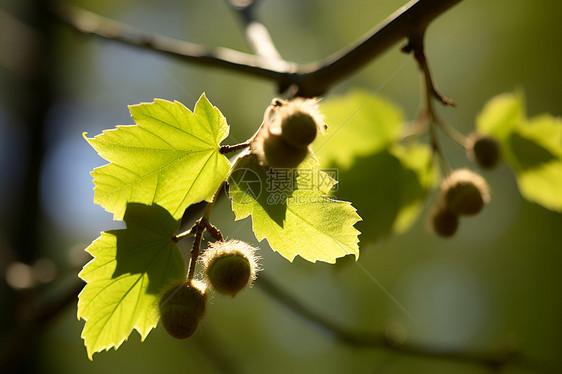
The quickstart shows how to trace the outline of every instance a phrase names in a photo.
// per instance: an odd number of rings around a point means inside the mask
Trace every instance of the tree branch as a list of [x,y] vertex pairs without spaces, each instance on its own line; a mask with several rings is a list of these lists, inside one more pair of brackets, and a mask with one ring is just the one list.
[[365,65],[373,60],[385,51],[405,38],[410,38],[423,32],[434,19],[462,0],[412,0],[399,9],[364,37],[348,48],[335,54],[320,62],[312,64],[300,70],[299,76],[294,80],[299,88],[298,93],[304,96],[314,96],[322,94],[330,88],[333,84],[354,73]]
[[[278,84],[280,93],[294,86],[294,96],[312,97],[322,95],[336,83],[357,71],[404,38],[408,38],[424,29],[438,16],[462,0],[413,0],[398,10],[364,37],[348,48],[325,59],[305,66],[279,59],[277,51],[254,45],[260,40],[270,40],[269,35],[263,26],[256,22],[249,22],[252,18],[245,15],[247,22],[246,28],[253,48],[262,56],[249,54],[225,48],[211,48],[155,34],[148,33],[132,26],[109,19],[69,4],[63,0],[54,2],[53,11],[61,21],[80,32],[154,51],[175,57],[190,63],[194,63],[236,71],[271,80]],[[247,12],[253,8],[245,7]]]
[[282,81],[288,73],[294,71],[295,67],[291,64],[276,69],[272,68],[269,59],[225,48],[212,48],[156,34],[146,32],[136,27],[107,18],[60,0],[53,3],[52,11],[59,20],[82,33],[115,41],[140,48],[146,49],[174,57],[189,63],[193,63],[245,73],[258,77],[266,78],[275,81]]
[[278,61],[282,64],[288,63],[282,59],[280,54],[274,44],[267,28],[257,19],[255,9],[258,3],[257,0],[251,1],[227,0],[227,2],[236,12],[244,25],[245,37],[252,50],[255,54],[264,58],[270,59],[271,63],[275,66]]
[[484,352],[474,352],[456,351],[448,349],[430,348],[416,344],[394,344],[383,334],[368,333],[355,331],[344,327],[320,315],[303,304],[262,273],[256,283],[267,294],[304,319],[320,328],[331,335],[339,341],[350,346],[380,349],[399,354],[403,354],[415,357],[440,360],[482,366],[498,371],[509,365],[534,369],[538,368],[547,369],[540,364],[523,357],[516,352],[510,351]]

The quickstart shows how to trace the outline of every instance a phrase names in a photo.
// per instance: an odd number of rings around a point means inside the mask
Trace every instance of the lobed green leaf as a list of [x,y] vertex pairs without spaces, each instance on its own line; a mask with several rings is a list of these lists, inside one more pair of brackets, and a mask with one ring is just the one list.
[[179,221],[175,220],[165,209],[157,205],[148,206],[137,203],[129,203],[124,218],[127,225],[126,229],[103,232],[86,250],[94,257],[83,269],[78,276],[88,283],[79,295],[78,308],[78,318],[82,318],[86,321],[82,334],[89,358],[96,352],[113,347],[118,348],[128,337],[135,328],[144,340],[152,328],[156,326],[159,318],[157,305],[161,291],[169,284],[186,278],[185,262],[172,238],[179,226]]
[[351,167],[355,158],[370,155],[394,142],[400,138],[404,119],[403,113],[392,103],[380,97],[365,91],[357,90],[342,96],[327,99],[320,102],[320,107],[328,127],[326,136],[317,138],[314,147],[315,153],[322,161],[322,165],[336,165],[341,169],[347,169]]
[[[354,91],[343,96],[321,101],[322,108],[328,128],[328,135],[315,143],[315,153],[318,157],[323,168],[337,168],[339,181],[337,194],[340,199],[351,200],[365,222],[369,223],[369,229],[362,230],[362,242],[375,241],[392,234],[402,232],[411,226],[421,211],[424,199],[437,181],[437,173],[433,163],[430,148],[420,143],[411,142],[406,146],[399,145],[404,117],[400,110],[391,103],[377,96],[364,91]],[[330,130],[334,136],[330,138]]]
[[359,257],[358,240],[359,231],[353,225],[361,219],[350,203],[336,200],[326,197],[330,190],[336,182],[326,174],[312,167],[312,160],[306,161],[296,169],[266,169],[258,163],[257,157],[251,154],[244,154],[237,159],[228,181],[233,210],[237,221],[251,215],[253,230],[258,240],[267,239],[272,249],[291,261],[298,255],[311,262],[321,261],[333,263],[340,257],[350,254]]
[[479,132],[496,137],[500,141],[503,158],[515,172],[519,189],[523,197],[552,210],[562,212],[562,120],[548,115],[543,115],[530,119],[526,119],[522,93],[503,94],[491,99],[485,106],[477,121],[477,128]]
[[119,126],[115,129],[107,130],[93,138],[85,138],[99,155],[111,163],[96,169],[92,172],[95,185],[94,202],[113,213],[116,220],[123,218],[127,203],[136,202],[148,205],[157,204],[169,211],[176,220],[181,217],[188,206],[203,200],[210,201],[215,191],[225,179],[230,168],[229,160],[220,153],[220,143],[228,134],[228,126],[225,119],[218,109],[211,105],[203,93],[192,112],[180,103],[157,99],[152,103],[143,103],[129,107],[133,119],[137,125]]

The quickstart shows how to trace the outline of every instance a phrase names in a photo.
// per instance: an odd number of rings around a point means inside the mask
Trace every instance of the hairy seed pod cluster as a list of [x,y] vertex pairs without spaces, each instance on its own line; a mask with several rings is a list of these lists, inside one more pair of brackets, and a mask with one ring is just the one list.
[[212,288],[219,293],[233,297],[243,289],[251,285],[255,279],[258,271],[257,257],[255,253],[256,249],[243,241],[235,240],[228,241],[218,241],[210,244],[203,254],[201,260],[205,279]]
[[293,168],[298,166],[312,151],[310,146],[319,132],[323,133],[326,129],[318,109],[317,100],[297,98],[289,101],[274,99],[269,107],[265,110],[263,124],[251,143],[251,152],[257,155],[260,162],[264,167],[279,168]]
[[442,182],[440,186],[438,201],[436,207],[430,216],[430,225],[437,234],[443,237],[451,237],[456,231],[459,224],[459,216],[470,216],[479,213],[483,207],[490,199],[489,187],[485,179],[481,176],[467,169],[459,169],[454,171],[446,178]]
[[205,313],[207,300],[206,286],[200,282],[193,281],[173,285],[162,294],[159,304],[159,309],[161,321],[167,332],[173,337],[179,339],[184,339],[193,335]]
[[499,141],[492,136],[483,135],[475,133],[468,138],[468,142],[466,146],[466,151],[470,159],[478,164],[484,169],[490,169],[497,165],[501,157],[501,149]]

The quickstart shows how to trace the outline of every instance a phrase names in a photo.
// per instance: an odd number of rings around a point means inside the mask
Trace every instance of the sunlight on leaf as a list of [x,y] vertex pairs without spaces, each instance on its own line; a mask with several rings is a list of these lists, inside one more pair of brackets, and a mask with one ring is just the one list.
[[396,146],[387,148],[370,155],[358,158],[350,169],[339,173],[340,186],[337,193],[339,198],[346,199],[352,199],[359,212],[368,228],[362,228],[363,223],[359,223],[358,227],[362,232],[362,242],[375,242],[390,235],[403,232],[409,228],[417,218],[422,209],[426,197],[437,181],[437,174],[431,156],[430,148],[423,144],[413,144],[408,147]]
[[[364,91],[354,91],[344,96],[327,99],[321,102],[325,121],[328,126],[328,136],[315,142],[314,150],[323,168],[337,168],[339,181],[337,195],[340,199],[351,200],[369,229],[362,229],[362,242],[376,241],[389,235],[402,232],[409,228],[418,216],[423,206],[422,202],[437,181],[437,174],[431,156],[430,148],[423,144],[412,142],[403,147],[397,144],[401,137],[404,118],[400,110],[388,101]],[[330,138],[330,131],[334,131],[334,136]]]
[[359,257],[358,240],[359,231],[353,225],[361,219],[349,202],[337,201],[326,196],[336,182],[325,173],[314,168],[311,160],[303,162],[298,169],[287,169],[267,170],[259,164],[255,155],[245,154],[238,157],[228,181],[232,207],[238,220],[251,215],[254,233],[259,241],[266,238],[272,248],[290,261],[297,255],[311,262],[320,261],[334,263],[337,258],[350,254]]
[[217,108],[212,105],[203,94],[197,103],[193,113],[179,102],[173,102],[157,99],[152,103],[143,103],[129,107],[133,119],[137,125],[119,126],[115,129],[107,130],[93,138],[85,138],[89,143],[109,164],[95,169],[92,173],[95,184],[94,202],[113,213],[116,220],[123,219],[127,202],[137,202],[149,205],[158,204],[170,212],[175,219],[180,218],[188,206],[203,200],[210,201],[214,193],[226,177],[230,168],[230,164],[227,158],[219,153],[220,143],[228,134],[228,126],[225,119]]
[[476,126],[479,132],[485,135],[493,135],[499,140],[505,139],[513,129],[521,123],[525,119],[524,102],[524,98],[521,92],[509,93],[502,94],[490,99],[476,119]]
[[516,174],[518,186],[523,197],[539,204],[549,209],[562,212],[562,120],[548,115],[543,115],[527,120],[524,115],[524,105],[521,94],[504,94],[493,98],[487,103],[477,121],[477,127],[480,132],[494,136],[500,141],[504,160],[509,164]]
[[350,92],[346,95],[327,99],[320,102],[320,108],[328,128],[326,136],[317,138],[314,144],[314,152],[324,165],[336,165],[342,169],[348,169],[352,164],[355,158],[372,154],[397,140],[401,135],[401,129],[404,118],[402,113],[395,105],[384,99],[368,92],[359,90]]
[[125,215],[126,229],[103,232],[86,250],[94,257],[83,269],[78,276],[88,283],[79,295],[78,316],[86,321],[82,334],[89,358],[96,352],[113,347],[118,348],[135,328],[144,340],[152,328],[156,326],[159,316],[156,308],[160,293],[165,286],[186,277],[185,262],[172,238],[180,224],[166,210],[157,205],[148,206],[136,203],[129,203]]

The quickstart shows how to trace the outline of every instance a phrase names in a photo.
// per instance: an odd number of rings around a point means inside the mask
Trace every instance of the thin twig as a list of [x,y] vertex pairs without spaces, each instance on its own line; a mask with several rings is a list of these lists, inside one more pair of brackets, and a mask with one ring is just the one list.
[[[274,81],[278,84],[279,92],[285,92],[288,88],[293,87],[295,96],[313,97],[322,95],[336,83],[358,71],[385,51],[405,38],[409,38],[415,30],[425,27],[441,14],[462,0],[413,0],[398,10],[364,37],[346,49],[336,53],[324,60],[306,65],[301,65],[279,59],[272,59],[273,53],[257,47],[265,57],[245,53],[225,48],[212,48],[155,34],[145,32],[132,26],[106,18],[70,4],[63,0],[55,1],[53,10],[58,19],[80,32],[169,55],[189,62],[211,67],[217,67],[244,73]],[[265,32],[261,29],[262,40],[267,40]]]
[[400,354],[404,354],[415,357],[440,360],[482,366],[498,371],[509,365],[534,369],[544,365],[523,357],[516,352],[511,351],[483,352],[470,352],[447,349],[432,348],[411,343],[395,344],[383,334],[354,331],[326,318],[308,307],[262,273],[256,284],[271,297],[301,317],[325,331],[339,341],[351,346],[381,349]]
[[413,54],[421,73],[422,87],[423,105],[421,113],[417,120],[421,122],[423,129],[428,128],[433,155],[437,156],[444,174],[449,175],[451,171],[451,167],[439,143],[436,130],[436,125],[455,141],[464,146],[465,142],[464,136],[452,128],[447,126],[435,110],[433,103],[433,98],[445,105],[456,106],[455,102],[451,99],[447,98],[436,89],[425,53],[424,48],[424,38],[426,30],[425,26],[412,31],[407,44],[402,49],[403,52]]
[[205,230],[205,226],[201,224],[201,219],[194,225],[195,229],[195,234],[192,248],[189,255],[191,255],[187,280],[190,281],[192,280],[195,274],[196,267],[198,258],[200,253],[201,244],[203,236]]
[[252,50],[255,54],[264,58],[270,59],[272,65],[275,66],[279,61],[282,65],[288,63],[283,60],[280,54],[274,44],[268,30],[257,18],[255,10],[258,3],[258,1],[248,1],[240,5],[240,1],[232,0],[226,0],[229,5],[236,11],[244,26],[245,37]]
[[209,230],[210,234],[217,240],[223,240],[220,230],[210,223],[210,217],[212,210],[223,187],[224,181],[216,190],[210,203],[208,203],[203,216],[197,221],[189,231],[191,237],[191,231],[194,230],[194,239],[190,255],[191,255],[187,279],[188,281],[192,280],[195,274],[196,267],[198,258],[201,251],[201,244],[205,230]]
[[436,123],[443,132],[450,138],[455,142],[461,146],[461,147],[466,148],[469,141],[467,137],[456,129],[456,128],[450,125],[446,122],[440,117],[436,118]]
[[172,240],[177,243],[178,242],[181,240],[186,239],[196,234],[197,224],[194,224],[190,229],[183,232],[172,237]]
[[186,62],[199,64],[210,67],[217,67],[244,73],[276,81],[281,81],[285,79],[288,73],[293,71],[297,68],[291,64],[274,69],[270,67],[270,61],[261,57],[222,47],[213,48],[168,37],[158,34],[146,32],[138,28],[97,14],[71,4],[64,0],[55,1],[52,9],[56,17],[62,22],[82,33],[119,42],[136,47],[172,56]]

